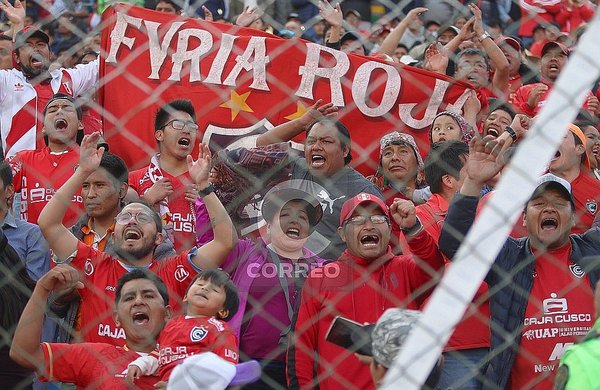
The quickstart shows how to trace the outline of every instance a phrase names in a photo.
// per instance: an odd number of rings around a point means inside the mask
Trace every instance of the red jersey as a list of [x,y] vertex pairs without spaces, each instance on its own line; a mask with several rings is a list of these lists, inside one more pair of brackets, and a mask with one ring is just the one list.
[[[532,118],[536,116],[545,104],[545,101],[549,95],[552,89],[552,85],[542,82],[536,83],[524,85],[517,90],[512,105],[519,111]],[[532,108],[528,104],[528,100],[532,89],[537,86],[542,84],[548,86],[547,90],[541,94],[536,106]],[[587,98],[582,108],[587,109]],[[586,96],[589,97],[593,96],[590,90]]]
[[[21,192],[21,219],[36,224],[42,210],[54,195],[56,191],[72,176],[79,163],[79,151],[69,149],[64,152],[54,153],[48,147],[38,150],[23,150],[7,160],[11,166],[14,179],[15,192]],[[76,222],[84,208],[80,189],[77,190],[62,221],[65,226],[71,226]]]
[[571,183],[573,197],[575,202],[576,220],[576,224],[571,231],[571,233],[581,234],[591,228],[598,211],[598,202],[600,202],[600,182],[586,172],[582,170],[577,178],[574,179]]
[[[73,383],[77,384],[77,389],[113,390],[132,389],[126,385],[125,380],[129,363],[146,354],[134,352],[125,347],[116,346],[103,343],[82,343],[78,344],[42,343],[41,346],[44,354],[45,366],[45,376],[39,378],[43,381],[55,381]],[[154,389],[154,384],[158,382],[159,378],[155,376],[143,376],[136,380],[136,389]]]
[[[509,389],[553,389],[554,376],[561,358],[566,348],[587,334],[594,322],[594,313],[593,292],[582,269],[570,261],[571,246],[570,241],[562,247],[543,254],[535,260],[533,280],[533,286],[528,300],[519,348],[511,374]],[[535,383],[535,387],[530,386]]]
[[[188,172],[176,177],[162,170],[162,176],[170,181],[173,187],[173,193],[167,198],[168,212],[163,212],[162,207],[160,212],[163,223],[167,229],[171,225],[173,232],[172,236],[174,246],[177,253],[188,250],[195,245],[196,239],[196,220],[194,203],[186,200],[185,197],[186,188],[190,185],[194,183]],[[154,183],[149,172],[149,166],[141,169],[131,172],[129,176],[129,185],[137,192],[139,196],[143,196],[146,191],[151,188]]]
[[[482,297],[486,296],[487,290],[487,283],[482,283],[475,296],[466,313],[454,331],[445,348],[444,351],[462,350],[478,348],[489,348],[490,344],[489,319],[490,314],[489,309],[489,302]],[[431,236],[437,245],[444,220],[448,210],[448,201],[438,194],[433,194],[427,202],[416,207],[416,214],[425,229]],[[452,266],[450,262],[446,259],[446,267]],[[426,301],[420,308],[424,308]]]
[[[80,309],[82,339],[87,342],[98,342],[116,345],[123,345],[125,338],[125,333],[123,329],[116,326],[113,317],[116,286],[119,278],[128,272],[132,267],[128,268],[116,258],[96,250],[79,241],[76,256],[70,265],[84,272],[85,278],[85,288],[80,291],[82,302]],[[188,258],[188,252],[158,262],[153,260],[148,269],[158,275],[168,288],[171,306],[176,313],[182,308],[181,299],[184,295],[193,277],[198,271]]]
[[238,364],[238,345],[237,338],[226,323],[213,317],[190,317],[183,315],[168,321],[159,338],[159,377],[163,380],[167,381],[173,369],[184,359],[193,355],[205,352],[212,352],[224,359],[234,364]]

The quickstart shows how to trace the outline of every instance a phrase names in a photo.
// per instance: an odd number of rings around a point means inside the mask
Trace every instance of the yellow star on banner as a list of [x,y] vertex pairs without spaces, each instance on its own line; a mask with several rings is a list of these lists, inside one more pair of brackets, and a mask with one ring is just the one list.
[[248,98],[251,91],[249,91],[241,95],[240,95],[234,90],[232,90],[230,96],[230,100],[227,101],[219,106],[219,107],[231,109],[231,120],[234,121],[240,111],[249,112],[253,112],[253,111],[246,102],[247,98]]
[[283,118],[289,120],[293,120],[299,118],[307,112],[308,110],[307,108],[302,102],[298,101],[297,104],[296,112],[292,114],[285,117]]

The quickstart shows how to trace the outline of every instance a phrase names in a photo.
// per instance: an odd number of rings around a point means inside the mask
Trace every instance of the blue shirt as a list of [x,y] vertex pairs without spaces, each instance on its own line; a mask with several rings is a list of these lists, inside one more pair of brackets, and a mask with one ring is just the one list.
[[27,271],[32,279],[37,280],[50,270],[50,253],[48,244],[43,236],[39,226],[19,219],[16,219],[13,214],[9,212],[5,217],[2,224],[2,228],[10,244],[24,263]]

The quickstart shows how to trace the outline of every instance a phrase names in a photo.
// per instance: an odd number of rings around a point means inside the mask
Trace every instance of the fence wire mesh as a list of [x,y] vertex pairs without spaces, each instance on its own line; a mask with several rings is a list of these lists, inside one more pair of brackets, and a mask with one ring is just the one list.
[[376,388],[481,389],[599,388],[600,354],[597,333],[600,234],[596,227],[600,194],[599,76],[596,0],[461,1],[457,0],[344,1],[258,0],[31,1],[3,0],[0,6],[0,124],[3,158],[0,167],[0,272],[0,389],[57,388],[114,388],[372,389]]

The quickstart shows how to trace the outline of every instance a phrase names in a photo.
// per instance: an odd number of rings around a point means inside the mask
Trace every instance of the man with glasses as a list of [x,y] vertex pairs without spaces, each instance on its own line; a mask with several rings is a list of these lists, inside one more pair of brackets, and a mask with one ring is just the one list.
[[[301,302],[295,325],[296,343],[291,345],[288,351],[288,376],[291,388],[312,388],[314,379],[318,377],[319,385],[322,390],[345,388],[375,389],[367,364],[363,365],[352,352],[324,340],[334,318],[339,315],[360,323],[375,323],[387,308],[398,307],[417,309],[430,292],[422,287],[431,282],[432,275],[444,266],[444,261],[431,236],[424,230],[416,215],[414,203],[397,198],[389,209],[381,199],[372,194],[361,193],[343,203],[338,234],[348,247],[338,260],[313,271],[303,287]],[[408,241],[412,253],[394,256],[389,244],[391,232],[390,217],[399,225]],[[423,260],[423,268],[417,264],[412,254]]]
[[[122,346],[125,336],[123,329],[115,324],[113,317],[113,304],[116,284],[119,277],[132,270],[140,268],[154,272],[164,280],[172,297],[170,304],[177,313],[181,308],[181,299],[194,275],[200,271],[219,267],[229,252],[237,242],[237,234],[227,213],[208,182],[210,166],[210,152],[207,146],[201,146],[197,162],[188,155],[187,164],[190,177],[200,190],[210,217],[214,224],[215,239],[199,248],[193,248],[176,256],[157,262],[154,257],[155,248],[164,240],[161,219],[150,206],[142,202],[134,202],[125,206],[117,216],[114,230],[112,234],[114,257],[98,251],[78,240],[61,222],[69,201],[88,176],[98,169],[104,149],[96,149],[99,132],[85,137],[81,145],[79,166],[73,175],[57,192],[39,217],[39,225],[55,255],[60,259],[65,259],[84,273],[86,288],[80,291],[82,299],[81,312],[81,331],[84,342],[103,342]],[[135,319],[141,323],[148,319],[141,315]]]
[[[152,157],[148,166],[130,173],[129,180],[130,187],[143,199],[158,209],[166,232],[173,243],[177,252],[186,250],[194,245],[196,236],[196,217],[194,207],[194,203],[198,195],[198,188],[191,178],[188,169],[186,158],[192,151],[196,143],[199,128],[196,122],[196,114],[191,101],[182,99],[176,99],[162,106],[157,112],[155,118],[155,135],[160,151]],[[212,231],[208,228],[206,234],[211,235],[200,242],[207,242],[212,239]],[[205,208],[200,209],[205,213]]]

